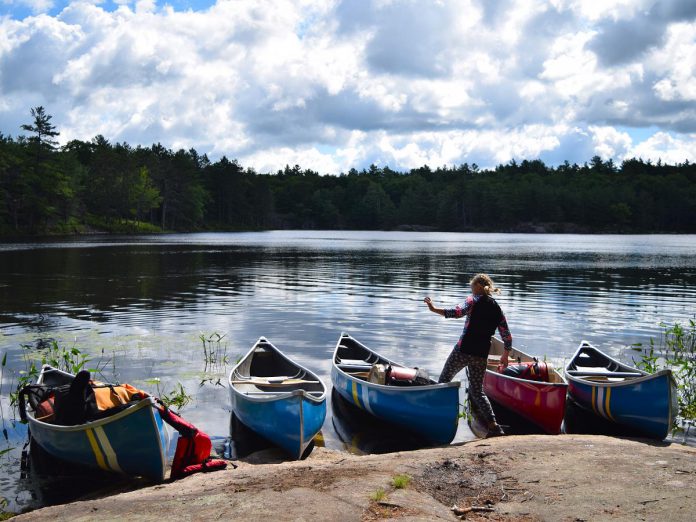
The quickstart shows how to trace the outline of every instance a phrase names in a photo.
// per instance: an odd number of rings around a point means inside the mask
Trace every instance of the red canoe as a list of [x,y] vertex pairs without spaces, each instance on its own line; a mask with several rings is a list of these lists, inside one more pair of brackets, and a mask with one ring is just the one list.
[[[484,390],[489,399],[493,400],[499,405],[503,406],[542,428],[548,434],[559,434],[565,411],[566,397],[568,385],[563,375],[555,369],[549,368],[549,382],[534,381],[501,374],[497,370],[504,347],[500,340],[493,338],[488,363],[488,367],[484,381]],[[510,354],[510,363],[519,361],[524,362],[533,362],[533,357],[517,349],[513,348]]]

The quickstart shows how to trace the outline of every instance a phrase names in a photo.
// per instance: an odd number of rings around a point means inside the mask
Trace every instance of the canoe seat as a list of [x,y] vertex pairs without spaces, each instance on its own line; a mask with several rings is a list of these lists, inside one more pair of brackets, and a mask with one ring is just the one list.
[[347,365],[369,365],[371,364],[367,361],[362,359],[347,359],[339,358],[338,361],[339,366],[344,364]]
[[362,361],[358,364],[351,364],[341,363],[337,364],[338,368],[346,372],[369,372],[372,367],[372,365]]
[[612,377],[619,378],[636,377],[640,377],[645,375],[639,372],[616,372],[610,371],[600,368],[592,371],[578,370],[568,370],[568,374],[572,376],[581,377]]

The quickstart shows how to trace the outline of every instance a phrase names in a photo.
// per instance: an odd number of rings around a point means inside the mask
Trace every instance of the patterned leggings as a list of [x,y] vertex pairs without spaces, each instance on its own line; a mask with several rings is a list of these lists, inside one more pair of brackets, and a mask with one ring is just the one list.
[[465,367],[468,367],[469,383],[469,397],[487,422],[495,422],[495,417],[490,403],[483,391],[483,384],[487,363],[487,358],[475,356],[462,352],[456,345],[445,363],[438,382],[442,383],[451,381],[454,376]]

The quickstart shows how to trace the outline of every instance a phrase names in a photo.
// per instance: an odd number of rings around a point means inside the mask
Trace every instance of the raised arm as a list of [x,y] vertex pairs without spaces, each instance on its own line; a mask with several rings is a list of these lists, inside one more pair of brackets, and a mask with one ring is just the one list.
[[429,310],[446,318],[460,318],[470,313],[474,301],[472,297],[468,297],[463,306],[458,304],[455,308],[443,309],[435,307],[430,297],[425,297],[424,302],[428,305]]
[[430,311],[438,314],[444,317],[445,315],[445,310],[440,308],[436,308],[433,303],[430,297],[426,297],[424,300]]

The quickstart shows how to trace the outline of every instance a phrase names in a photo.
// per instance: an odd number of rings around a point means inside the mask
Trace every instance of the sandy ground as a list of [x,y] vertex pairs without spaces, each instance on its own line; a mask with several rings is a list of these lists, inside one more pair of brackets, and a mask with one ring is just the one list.
[[[464,514],[465,520],[561,520],[565,521],[602,520],[648,520],[693,521],[696,516],[696,449],[679,445],[585,435],[542,436],[530,435],[479,440],[457,446],[381,455],[358,456],[317,448],[306,461],[258,464],[259,460],[268,460],[269,455],[260,455],[225,471],[196,475],[183,480],[102,498],[46,508],[19,516],[16,520],[98,520],[102,521],[225,520],[329,520],[354,521],[393,518],[404,520],[458,520],[451,506],[485,508]],[[395,489],[392,478],[402,474],[410,476],[405,487]]]

